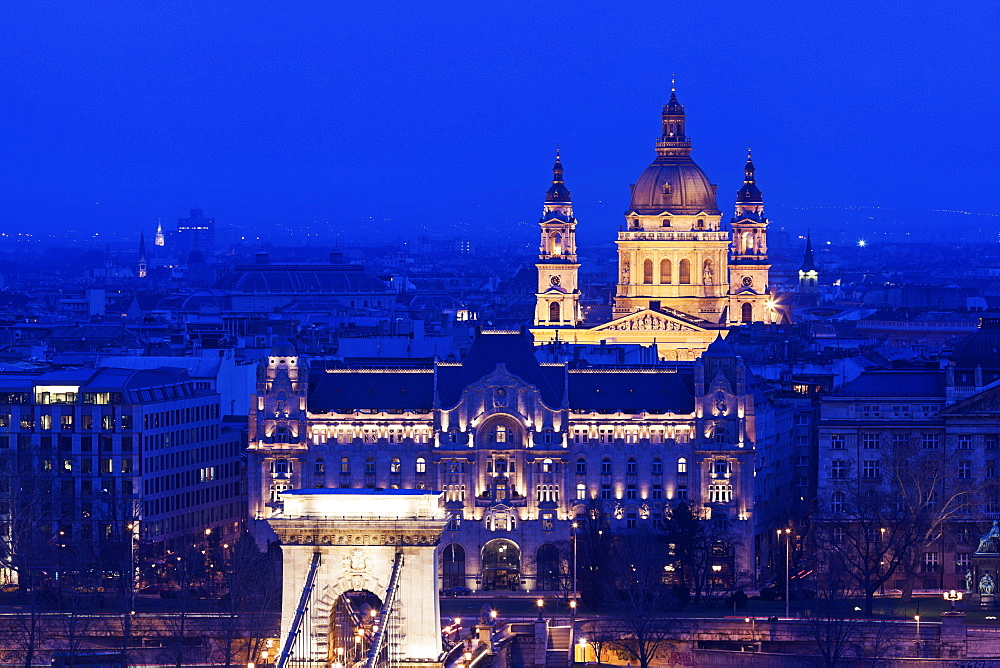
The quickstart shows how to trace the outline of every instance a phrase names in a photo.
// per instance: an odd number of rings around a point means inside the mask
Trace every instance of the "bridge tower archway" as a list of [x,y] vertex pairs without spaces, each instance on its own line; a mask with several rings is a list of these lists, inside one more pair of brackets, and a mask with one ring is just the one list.
[[369,631],[364,637],[368,652],[374,644],[376,654],[386,658],[375,665],[402,663],[415,668],[439,666],[442,651],[437,577],[438,543],[447,522],[440,493],[421,490],[314,489],[284,492],[284,512],[267,520],[279,538],[283,557],[283,580],[279,668],[325,668],[337,660],[338,638],[345,636],[342,617],[344,598],[357,598],[358,592],[369,592],[381,605],[367,604],[367,611],[376,610],[376,615],[367,621]]

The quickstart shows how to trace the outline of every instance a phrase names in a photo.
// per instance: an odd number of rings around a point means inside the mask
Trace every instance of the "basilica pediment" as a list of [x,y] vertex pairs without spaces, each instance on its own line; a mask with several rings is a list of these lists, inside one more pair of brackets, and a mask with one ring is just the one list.
[[642,310],[594,327],[592,331],[626,331],[649,332],[699,332],[706,331],[705,329],[678,317],[651,310]]

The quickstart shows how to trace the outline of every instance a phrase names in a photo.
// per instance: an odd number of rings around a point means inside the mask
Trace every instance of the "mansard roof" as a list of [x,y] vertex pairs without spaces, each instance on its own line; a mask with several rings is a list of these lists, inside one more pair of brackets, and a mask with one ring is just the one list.
[[308,410],[315,414],[361,410],[407,410],[426,413],[434,408],[435,383],[442,408],[451,408],[461,401],[463,390],[493,373],[501,363],[508,372],[538,389],[544,403],[552,409],[562,408],[568,382],[569,409],[582,411],[637,413],[641,412],[686,414],[694,411],[694,391],[693,368],[689,365],[673,368],[654,366],[598,366],[566,369],[564,364],[544,365],[537,361],[531,337],[527,331],[480,331],[462,364],[359,365],[341,364],[311,370]]
[[454,367],[438,366],[438,390],[442,406],[451,407],[459,402],[463,389],[494,372],[498,364],[504,364],[508,372],[539,389],[542,399],[549,408],[561,407],[564,390],[564,368],[560,366],[543,366],[536,360],[531,334],[525,330],[513,331],[508,330],[479,332],[462,364]]
[[693,371],[689,368],[679,370],[654,367],[631,367],[609,366],[569,370],[569,406],[571,410],[594,411],[598,412],[619,411],[630,413],[642,412],[686,414],[694,411],[694,392]]
[[431,366],[387,367],[383,368],[339,366],[314,370],[311,375],[308,402],[308,411],[315,414],[343,411],[366,410],[409,410],[417,412],[430,412],[433,407],[434,372]]
[[937,370],[871,370],[863,373],[830,394],[836,397],[884,397],[914,397],[937,398],[945,396],[945,372]]

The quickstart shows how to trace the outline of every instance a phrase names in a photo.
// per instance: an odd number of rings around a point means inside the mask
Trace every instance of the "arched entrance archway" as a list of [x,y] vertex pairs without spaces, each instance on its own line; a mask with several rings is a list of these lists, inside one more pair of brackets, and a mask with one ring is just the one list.
[[483,548],[482,556],[483,570],[483,590],[507,589],[516,590],[520,583],[520,549],[516,543],[507,539],[495,539],[488,542]]
[[556,547],[547,543],[539,547],[536,554],[536,568],[537,588],[541,590],[550,591],[558,591],[560,588],[560,557]]
[[363,660],[369,650],[373,637],[378,613],[382,608],[382,600],[375,594],[367,590],[349,590],[340,595],[331,612],[329,651],[329,662],[351,665],[355,662]]
[[466,557],[464,548],[455,542],[445,547],[442,552],[442,588],[446,589],[465,586]]

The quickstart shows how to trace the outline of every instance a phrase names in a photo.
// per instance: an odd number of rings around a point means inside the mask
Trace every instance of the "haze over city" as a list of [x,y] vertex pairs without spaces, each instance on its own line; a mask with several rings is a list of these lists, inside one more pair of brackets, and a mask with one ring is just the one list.
[[[301,3],[292,8],[274,3],[24,3],[4,9],[0,145],[0,225],[8,232],[31,228],[134,235],[199,205],[225,225],[267,234],[274,224],[361,238],[372,223],[379,234],[488,224],[500,230],[533,219],[555,146],[561,146],[581,225],[581,241],[597,242],[616,229],[637,170],[652,154],[657,112],[668,94],[672,75],[690,114],[694,155],[724,194],[738,189],[746,146],[752,144],[763,187],[782,225],[821,226],[847,206],[901,210],[934,219],[934,209],[997,215],[998,73],[994,39],[998,25],[996,3],[972,1],[943,10],[938,3],[816,5],[790,2],[734,3],[521,4]],[[978,225],[981,217],[947,218],[948,224]]]

